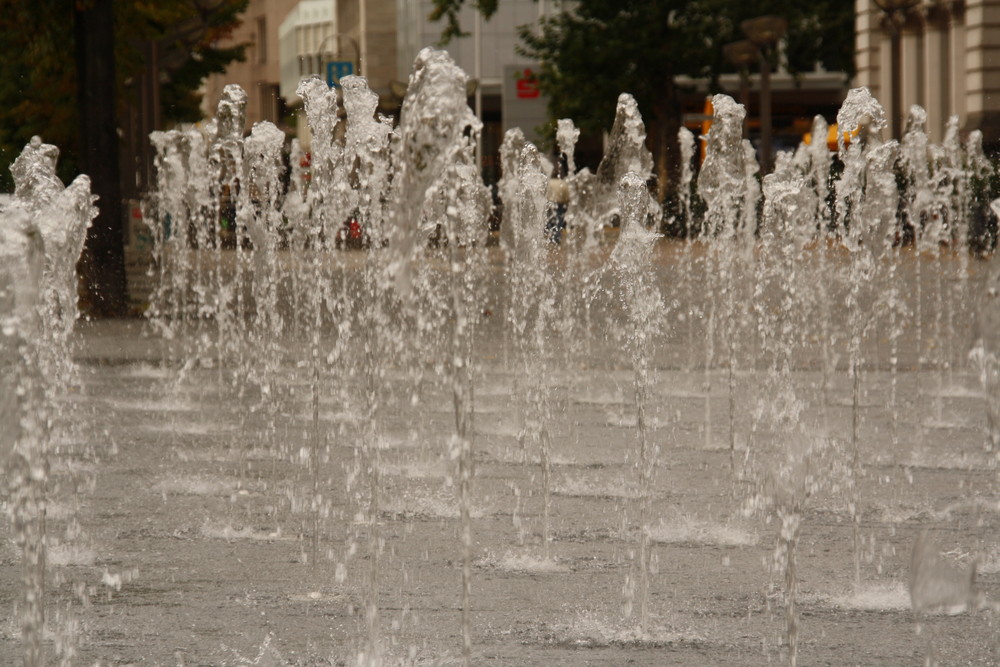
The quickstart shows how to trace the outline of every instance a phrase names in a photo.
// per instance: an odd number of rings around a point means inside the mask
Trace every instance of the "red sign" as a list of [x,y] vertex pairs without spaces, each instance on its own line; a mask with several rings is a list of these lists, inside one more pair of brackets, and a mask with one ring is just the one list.
[[535,77],[531,69],[526,69],[518,75],[516,85],[516,96],[520,99],[531,99],[539,97],[540,93],[538,81]]

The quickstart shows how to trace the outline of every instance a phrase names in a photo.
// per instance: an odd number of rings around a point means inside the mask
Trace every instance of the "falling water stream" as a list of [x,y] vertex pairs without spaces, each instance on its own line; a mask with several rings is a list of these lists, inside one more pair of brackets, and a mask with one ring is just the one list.
[[[0,399],[0,424],[3,434],[0,461],[5,474],[4,503],[13,529],[13,537],[21,554],[21,586],[17,609],[21,628],[23,664],[32,666],[46,663],[43,642],[46,626],[47,536],[46,519],[52,442],[61,423],[59,399],[68,391],[74,371],[69,337],[77,317],[75,263],[82,250],[88,227],[96,214],[88,176],[79,176],[66,188],[55,174],[58,149],[34,137],[11,166],[15,184],[14,198],[5,211],[0,233],[0,300],[1,304],[0,355],[3,365]],[[71,623],[59,629],[59,660],[72,660],[76,642]]]

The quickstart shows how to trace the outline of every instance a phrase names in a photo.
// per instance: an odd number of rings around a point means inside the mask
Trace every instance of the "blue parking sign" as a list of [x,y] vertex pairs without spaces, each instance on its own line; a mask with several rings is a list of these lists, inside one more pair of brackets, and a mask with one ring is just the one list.
[[327,63],[326,76],[328,86],[333,87],[339,87],[339,80],[344,77],[353,74],[354,70],[354,66],[352,61],[332,61]]

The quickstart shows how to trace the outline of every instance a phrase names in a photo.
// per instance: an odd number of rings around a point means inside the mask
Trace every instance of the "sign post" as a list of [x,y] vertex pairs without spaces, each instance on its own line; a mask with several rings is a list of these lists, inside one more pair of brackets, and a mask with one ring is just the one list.
[[542,138],[535,129],[548,122],[547,99],[541,93],[536,72],[538,67],[529,65],[506,65],[503,71],[502,98],[502,120],[504,132],[513,127],[520,127],[528,140],[538,144]]
[[326,78],[328,86],[333,87],[340,87],[339,80],[344,77],[353,74],[354,70],[354,65],[353,61],[329,61],[326,66]]

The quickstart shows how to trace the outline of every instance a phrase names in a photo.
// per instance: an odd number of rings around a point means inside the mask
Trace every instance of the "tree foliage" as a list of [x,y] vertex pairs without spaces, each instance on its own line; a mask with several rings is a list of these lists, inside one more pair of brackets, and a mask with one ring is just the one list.
[[673,84],[679,74],[716,81],[720,73],[734,70],[723,58],[722,49],[726,43],[746,39],[739,26],[744,19],[770,14],[786,17],[789,25],[783,52],[789,72],[796,73],[810,70],[818,63],[831,71],[851,72],[853,64],[853,5],[835,0],[823,0],[811,3],[791,3],[781,0],[759,0],[753,3],[730,0],[580,0],[572,10],[548,16],[539,26],[521,26],[521,53],[541,63],[540,85],[549,96],[553,117],[571,117],[578,126],[591,130],[605,129],[611,125],[618,93],[625,91],[633,95],[646,115],[653,116],[657,107],[671,102],[663,98],[677,89]]
[[[780,52],[785,66],[794,74],[811,70],[818,63],[829,71],[853,72],[854,4],[837,0],[816,0],[810,3],[791,3],[786,0],[760,0],[750,3],[739,0],[577,0],[535,24],[520,26],[520,54],[539,62],[540,87],[549,99],[552,118],[572,118],[577,126],[592,133],[609,129],[612,123],[619,93],[631,92],[656,136],[656,153],[661,179],[677,173],[676,133],[681,123],[679,76],[708,79],[714,89],[720,73],[734,70],[723,58],[723,45],[745,39],[740,26],[743,20],[770,14],[786,17],[789,27]],[[457,23],[458,12],[465,0],[435,0],[434,18],[447,18],[442,42],[463,33]]]
[[240,16],[245,10],[250,0],[171,0],[167,2],[151,0],[146,2],[123,3],[133,7],[133,12],[120,12],[118,34],[131,36],[119,42],[123,47],[118,58],[120,62],[124,59],[129,66],[126,77],[136,77],[145,65],[136,48],[137,40],[157,40],[160,52],[161,84],[160,92],[162,117],[165,122],[191,122],[201,119],[199,86],[210,73],[223,73],[231,62],[244,60],[247,43],[225,48],[218,47],[220,40],[230,37],[241,21]]
[[[74,57],[73,3],[62,0],[3,0],[0,4],[0,59],[4,64],[5,76],[0,78],[0,164],[9,165],[33,135],[38,135],[61,148],[60,177],[67,182],[77,173],[78,121],[77,115],[76,68]],[[222,49],[216,46],[219,40],[231,34],[249,0],[125,0],[115,3],[115,51],[118,99],[110,102],[120,111],[138,95],[134,84],[147,66],[145,45],[154,39],[160,44],[161,116],[164,122],[194,121],[200,119],[198,87],[209,73],[222,72],[231,61],[243,59],[246,45]],[[8,191],[13,187],[7,168],[0,169],[0,190]],[[76,0],[77,5],[86,6],[89,0]]]
[[[434,0],[434,7],[428,18],[433,21],[445,20],[445,24],[440,41],[441,44],[447,44],[451,39],[469,34],[461,28],[458,15],[466,0]],[[484,18],[489,19],[496,12],[498,0],[473,0],[472,5],[482,14]]]
[[[0,78],[0,157],[3,167],[0,171],[0,184],[5,192],[13,189],[8,167],[33,135],[41,135],[47,142],[63,147],[75,144],[77,127],[76,112],[76,84],[74,75],[72,39],[73,27],[71,8],[55,0],[13,1],[8,0],[0,13],[0,59],[4,64],[4,76]],[[74,161],[64,155],[59,164],[64,181],[76,172]]]

